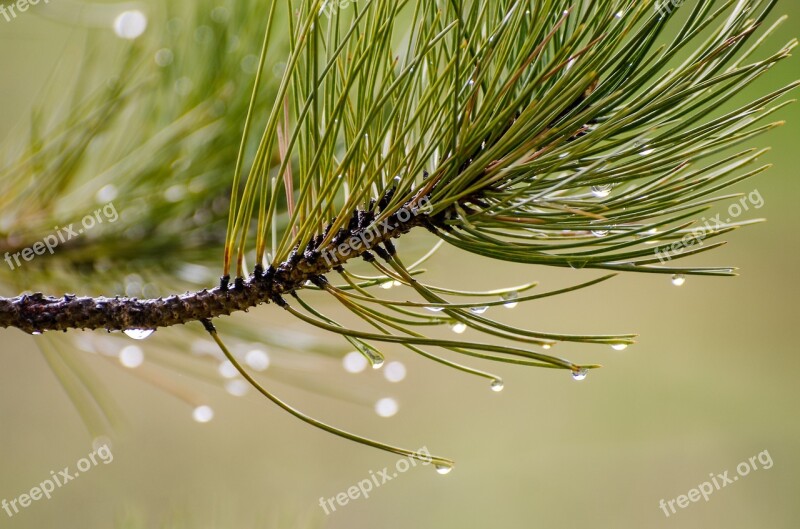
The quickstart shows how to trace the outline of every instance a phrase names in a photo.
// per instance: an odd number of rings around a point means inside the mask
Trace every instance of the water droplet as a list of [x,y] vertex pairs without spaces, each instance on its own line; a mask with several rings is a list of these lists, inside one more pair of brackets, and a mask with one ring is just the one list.
[[592,230],[592,235],[599,238],[604,237],[610,232],[607,230]]
[[206,405],[202,405],[197,407],[193,411],[193,418],[196,422],[201,423],[205,423],[209,422],[213,419],[214,413],[212,408]]
[[671,281],[673,285],[677,286],[681,286],[685,283],[686,279],[684,275],[680,274],[675,274],[677,275],[673,275]]
[[444,309],[444,307],[425,307],[425,309],[431,312],[437,313],[443,311]]
[[591,194],[598,198],[603,198],[608,197],[611,193],[612,185],[608,184],[601,185],[591,186]]
[[503,305],[507,308],[511,309],[515,308],[518,304],[517,299],[519,298],[519,294],[516,292],[510,292],[503,295],[502,299],[508,302]]
[[144,354],[141,348],[134,345],[124,347],[120,352],[119,361],[124,367],[133,369],[139,367],[144,361]]
[[31,332],[31,335],[38,336],[43,334],[43,331],[37,330]]
[[640,152],[641,157],[642,156],[646,156],[653,153],[656,150],[654,149],[646,149]]
[[402,286],[402,283],[400,281],[396,281],[396,280],[392,282],[392,286],[394,287],[398,287]]
[[399,411],[399,406],[396,400],[386,397],[388,398],[383,398],[377,401],[375,405],[375,411],[379,416],[384,417],[390,417],[395,415]]
[[452,471],[453,467],[451,464],[439,463],[435,463],[434,467],[437,473],[443,475],[447,474]]
[[457,322],[459,323],[455,323],[452,327],[452,331],[458,334],[461,334],[465,332],[467,328],[466,324],[462,322]]
[[372,365],[373,369],[380,369],[384,363],[384,355],[368,344],[358,341],[352,341],[356,348],[368,361]]
[[[658,230],[657,228],[653,228],[638,234],[638,237],[643,238],[658,234]],[[647,244],[652,244],[656,241],[649,240],[644,242]]]
[[581,260],[583,261],[569,261],[568,264],[572,269],[582,269],[589,263],[586,261]]
[[396,361],[392,361],[387,364],[385,369],[383,373],[385,378],[390,382],[396,383],[401,381],[405,378],[407,373],[406,368],[402,362]]
[[264,371],[270,366],[270,360],[269,356],[264,350],[254,349],[246,353],[245,358],[245,362],[248,366],[257,371]]
[[568,155],[569,157],[569,152],[567,152],[559,155],[559,158],[562,159],[567,157]]
[[358,351],[353,351],[346,354],[343,358],[343,365],[345,370],[350,373],[358,373],[364,371],[368,364],[367,358]]
[[504,388],[504,382],[500,379],[493,379],[490,386],[492,391],[497,392],[501,392]]
[[147,338],[154,333],[154,329],[128,329],[123,332],[129,337],[136,340],[143,340]]
[[621,343],[619,344],[615,344],[611,345],[612,349],[616,350],[617,351],[621,351],[627,349],[628,345],[628,344]]
[[587,377],[588,373],[588,369],[584,368],[581,368],[576,371],[572,371],[572,376],[574,380],[581,381],[585,379]]
[[230,394],[237,397],[241,397],[245,395],[249,389],[249,384],[242,380],[237,379],[226,382],[225,387],[226,391]]
[[554,344],[543,344],[542,347],[544,350],[548,350],[551,349]]
[[113,22],[113,29],[117,36],[124,39],[132,40],[137,38],[143,34],[147,27],[147,18],[145,14],[138,10],[132,10],[128,11],[124,11],[117,16]]
[[479,315],[483,314],[487,311],[489,307],[487,306],[483,306],[479,307],[474,307],[470,308],[470,311],[474,314]]

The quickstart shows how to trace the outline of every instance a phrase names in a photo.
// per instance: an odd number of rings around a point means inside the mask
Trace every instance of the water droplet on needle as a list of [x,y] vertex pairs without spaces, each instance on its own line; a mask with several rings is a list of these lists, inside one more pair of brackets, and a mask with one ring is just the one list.
[[581,381],[585,379],[587,377],[588,373],[588,369],[585,368],[581,368],[576,371],[573,371],[572,374],[573,379],[577,381]]
[[612,187],[610,184],[605,184],[601,185],[591,186],[591,192],[595,197],[600,198],[604,198],[608,197],[611,193]]
[[466,324],[462,322],[457,322],[459,323],[455,323],[452,327],[453,332],[458,333],[456,334],[461,334],[465,332],[467,328]]
[[518,301],[515,301],[519,298],[519,294],[516,292],[510,292],[503,295],[502,298],[508,302],[503,305],[507,308],[512,309],[518,305]]
[[434,465],[436,472],[442,475],[448,474],[448,473],[452,471],[453,467],[451,464],[439,463],[434,464]]

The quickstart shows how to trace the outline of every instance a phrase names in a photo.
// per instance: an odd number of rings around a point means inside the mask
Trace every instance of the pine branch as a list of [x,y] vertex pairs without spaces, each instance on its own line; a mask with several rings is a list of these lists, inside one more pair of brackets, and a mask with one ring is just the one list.
[[[592,367],[541,352],[561,342],[602,344],[623,350],[636,336],[567,334],[519,328],[485,316],[489,307],[575,292],[610,278],[612,274],[559,290],[519,297],[530,286],[480,293],[428,285],[417,278],[419,262],[407,267],[391,242],[422,226],[453,247],[490,259],[539,265],[644,273],[731,276],[733,267],[681,266],[670,262],[719,247],[717,241],[684,250],[664,264],[659,257],[688,236],[711,240],[753,221],[698,227],[700,215],[717,202],[737,196],[716,193],[769,168],[757,163],[766,149],[729,150],[783,124],[766,121],[791,101],[778,101],[800,84],[791,83],[723,113],[726,102],[790,55],[796,40],[758,60],[749,60],[784,18],[764,28],[776,0],[697,0],[669,43],[659,44],[675,13],[653,0],[572,1],[566,0],[445,2],[374,0],[331,11],[323,0],[288,3],[241,0],[228,27],[226,10],[204,0],[197,3],[197,31],[170,30],[148,46],[133,46],[117,80],[72,109],[60,125],[48,128],[34,115],[30,142],[2,172],[0,230],[9,248],[25,247],[30,238],[95,207],[100,197],[119,196],[126,202],[119,227],[106,227],[96,239],[60,249],[51,266],[32,269],[32,284],[16,277],[8,281],[18,292],[90,285],[101,293],[124,274],[172,288],[181,262],[204,270],[223,259],[221,286],[180,296],[50,297],[39,294],[0,299],[0,328],[15,327],[32,334],[77,328],[145,331],[199,321],[243,378],[274,403],[308,423],[351,440],[414,457],[418,454],[349,434],[300,413],[262,387],[224,344],[214,325],[214,319],[273,301],[304,323],[342,337],[377,368],[385,358],[373,343],[392,343],[461,372],[487,378],[496,392],[504,386],[500,377],[430,353],[429,346],[472,358],[569,371],[580,381]],[[369,328],[342,325],[305,298],[308,290],[320,291]],[[492,337],[492,343],[432,338],[417,329],[449,325],[459,334],[468,328]],[[377,284],[405,286],[418,301],[387,300],[368,288]],[[354,274],[350,263],[361,257],[378,273],[370,278]],[[260,40],[262,50],[256,62],[251,52]],[[452,297],[481,298],[459,304]]]
[[[150,330],[212,319],[243,311],[271,301],[285,307],[284,296],[302,288],[308,282],[314,282],[350,260],[367,254],[369,250],[398,237],[416,227],[425,226],[435,231],[431,219],[422,212],[411,213],[404,221],[401,213],[393,214],[377,226],[372,224],[373,218],[362,212],[360,224],[341,231],[330,248],[320,249],[310,244],[304,252],[294,252],[288,260],[276,268],[259,269],[246,280],[238,277],[232,286],[228,277],[223,278],[219,287],[180,296],[143,300],[120,297],[110,298],[100,297],[96,298],[67,295],[61,298],[50,297],[39,293],[11,298],[0,298],[0,328],[14,327],[30,334],[37,335],[47,331],[66,331],[72,329],[119,331],[132,330]],[[409,206],[400,212],[411,211],[413,207]]]

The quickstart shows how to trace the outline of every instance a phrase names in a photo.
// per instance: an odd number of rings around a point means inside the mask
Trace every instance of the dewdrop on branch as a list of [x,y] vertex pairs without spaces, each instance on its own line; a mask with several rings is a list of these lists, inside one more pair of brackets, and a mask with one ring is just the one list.
[[128,329],[122,332],[132,339],[139,340],[143,340],[147,338],[152,335],[155,331],[151,329]]

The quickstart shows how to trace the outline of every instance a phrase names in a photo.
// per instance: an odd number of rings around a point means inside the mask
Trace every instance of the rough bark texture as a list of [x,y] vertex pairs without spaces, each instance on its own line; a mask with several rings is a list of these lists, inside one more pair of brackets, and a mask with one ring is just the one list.
[[276,268],[258,270],[247,279],[239,278],[230,287],[225,277],[219,287],[179,296],[144,300],[120,297],[115,298],[66,296],[58,298],[37,294],[8,298],[0,298],[0,328],[14,327],[33,335],[48,331],[66,331],[70,329],[106,329],[110,331],[133,329],[154,329],[197,321],[208,320],[248,309],[271,301],[284,305],[282,296],[300,288],[308,281],[323,276],[348,260],[366,255],[370,249],[408,232],[414,227],[423,226],[435,231],[431,217],[405,207],[385,220],[373,226],[374,217],[370,212],[358,211],[347,228],[339,231],[330,246],[321,250],[316,247],[323,239],[320,235],[302,252],[295,251],[288,260]]

